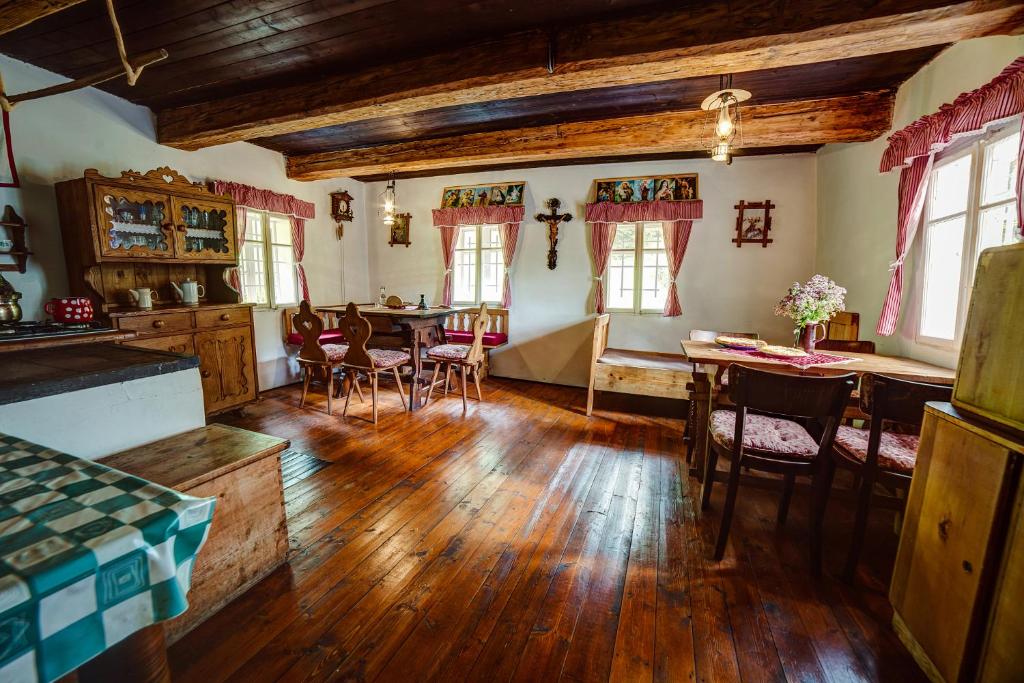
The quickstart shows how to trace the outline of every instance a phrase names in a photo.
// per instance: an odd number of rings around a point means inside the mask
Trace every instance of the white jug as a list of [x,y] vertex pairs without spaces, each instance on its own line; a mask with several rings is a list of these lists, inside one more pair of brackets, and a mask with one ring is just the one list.
[[129,289],[128,292],[133,304],[142,309],[152,309],[154,301],[158,301],[159,297],[156,291],[149,288],[140,288],[134,289]]
[[198,305],[200,297],[205,297],[205,287],[197,282],[187,279],[179,285],[173,282],[170,283],[175,293],[177,299],[185,305]]

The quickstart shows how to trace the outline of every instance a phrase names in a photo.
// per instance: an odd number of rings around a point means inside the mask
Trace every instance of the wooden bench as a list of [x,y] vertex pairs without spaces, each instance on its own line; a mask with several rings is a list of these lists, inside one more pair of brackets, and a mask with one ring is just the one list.
[[596,317],[594,332],[587,404],[587,416],[592,415],[595,390],[665,398],[688,399],[690,395],[686,388],[692,380],[693,365],[687,362],[683,355],[648,351],[639,351],[607,348],[610,314],[603,314]]
[[[344,343],[344,336],[338,328],[337,315],[332,311],[319,312],[314,307],[313,312],[324,322],[324,332],[320,338],[321,344],[336,343]],[[299,307],[282,308],[282,322],[283,338],[286,345],[293,346],[302,346],[302,336],[295,328],[293,322],[293,316],[299,312]]]
[[215,511],[208,538],[194,566],[188,599],[190,607],[182,616],[165,623],[167,642],[173,643],[266,576],[286,560],[288,541],[279,453],[290,444],[287,440],[220,424],[213,424],[103,458],[99,462],[133,475],[197,497],[216,497]]
[[[492,308],[488,306],[489,323],[483,339],[483,345],[485,352],[481,377],[486,377],[489,373],[489,351],[507,345],[509,338],[509,308]],[[445,318],[445,331],[449,343],[468,344],[473,343],[473,324],[480,309],[463,311],[451,314]]]

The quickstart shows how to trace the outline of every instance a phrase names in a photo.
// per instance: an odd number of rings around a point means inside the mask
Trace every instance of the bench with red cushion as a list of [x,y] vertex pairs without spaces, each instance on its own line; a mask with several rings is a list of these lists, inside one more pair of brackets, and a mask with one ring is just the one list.
[[[346,340],[341,329],[327,329],[322,332],[319,338],[320,345],[331,344],[343,344]],[[298,332],[291,332],[286,339],[289,345],[301,346],[303,342],[302,335]]]
[[[452,344],[473,344],[473,333],[470,331],[450,330],[446,329],[445,332],[448,342]],[[486,348],[494,348],[508,343],[508,335],[504,333],[492,332],[487,332],[483,334],[483,346]]]

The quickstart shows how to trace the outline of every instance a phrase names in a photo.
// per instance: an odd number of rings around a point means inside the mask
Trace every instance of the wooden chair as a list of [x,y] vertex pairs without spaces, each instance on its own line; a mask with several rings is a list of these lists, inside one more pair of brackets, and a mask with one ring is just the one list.
[[[324,327],[323,319],[315,313],[307,300],[302,300],[297,312],[291,316],[290,323],[302,338],[302,344],[299,350],[297,360],[303,371],[303,387],[300,402],[300,409],[304,406],[309,387],[314,378],[325,382],[327,389],[327,414],[332,415],[332,401],[334,397],[334,371],[341,367],[350,346],[343,344],[322,344],[320,340],[323,335]],[[363,398],[361,390],[358,386],[358,377],[354,377],[353,381],[362,402]]]
[[[709,477],[704,486],[701,508],[707,508],[715,478],[715,468],[720,455],[731,460],[726,499],[714,555],[717,561],[724,556],[740,482],[741,469],[745,468],[783,474],[784,488],[777,514],[778,524],[785,524],[796,476],[810,476],[814,492],[812,496],[810,546],[812,571],[819,574],[821,565],[821,528],[824,493],[819,490],[824,484],[826,468],[839,422],[856,377],[853,373],[832,377],[812,377],[764,371],[733,363],[729,368],[729,393],[736,410],[714,410],[709,419]],[[824,421],[820,439],[815,439],[799,422],[789,418]]]
[[489,325],[489,316],[486,303],[483,303],[473,321],[473,340],[470,345],[458,344],[446,344],[432,347],[427,350],[427,358],[435,363],[430,385],[424,405],[428,404],[442,367],[445,366],[445,375],[443,380],[445,396],[447,394],[452,370],[455,365],[459,368],[463,410],[467,411],[467,373],[472,373],[478,400],[482,401],[480,381],[480,373],[484,357],[483,337]]
[[[488,307],[487,312],[489,320],[483,335],[483,357],[481,378],[486,378],[489,373],[489,357],[492,350],[505,346],[509,343],[509,308]],[[481,310],[477,309],[453,313],[446,317],[444,326],[447,342],[457,344],[472,344],[474,340],[473,329],[473,323]]]
[[[323,330],[319,340],[321,344],[345,344],[345,338],[339,329],[332,327],[334,315],[332,312],[323,312],[311,307],[311,312],[322,320]],[[300,311],[299,307],[282,308],[282,326],[284,343],[288,346],[300,346],[304,343],[300,331],[293,325],[293,317]]]
[[353,387],[355,387],[359,371],[363,372],[370,378],[372,405],[372,422],[376,425],[378,414],[378,377],[380,373],[389,371],[393,373],[404,409],[408,407],[400,374],[398,370],[399,366],[411,362],[411,356],[406,352],[394,349],[367,349],[367,343],[372,333],[371,323],[359,313],[357,304],[350,302],[343,317],[339,319],[340,328],[350,343],[342,363],[342,368],[351,381],[345,400],[343,415],[347,413]]
[[608,348],[608,340],[610,315],[606,313],[596,317],[594,330],[587,402],[587,415],[592,416],[595,390],[657,397],[687,399],[690,395],[686,387],[691,382],[693,366],[680,354]]
[[[886,426],[900,425],[918,431],[923,420],[925,403],[932,401],[951,401],[952,387],[915,382],[867,373],[861,377],[860,409],[870,416],[870,429],[860,429],[849,426],[839,426],[824,478],[830,485],[836,465],[853,471],[858,485],[857,506],[852,539],[843,573],[844,579],[853,581],[862,548],[873,491],[876,483],[898,490],[909,490],[914,469],[919,438],[916,434],[885,430]],[[827,502],[828,489],[823,489],[827,499],[823,503]]]
[[835,340],[827,338],[816,343],[815,346],[816,350],[829,351],[835,351],[857,353],[867,353],[874,354],[876,347],[874,341],[862,340]]
[[859,313],[844,311],[838,313],[831,319],[825,323],[826,333],[825,338],[829,340],[840,341],[855,341],[859,339]]

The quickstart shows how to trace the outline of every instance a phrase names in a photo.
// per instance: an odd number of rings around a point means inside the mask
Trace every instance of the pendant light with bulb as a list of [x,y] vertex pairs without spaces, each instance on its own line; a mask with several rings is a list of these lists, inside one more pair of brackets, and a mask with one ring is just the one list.
[[381,203],[379,213],[385,226],[390,227],[395,223],[395,218],[397,210],[396,181],[394,171],[390,175],[387,186],[380,196]]
[[704,130],[704,139],[713,160],[721,161],[731,165],[733,148],[742,141],[741,132],[741,116],[738,104],[751,98],[751,92],[732,87],[732,76],[720,76],[720,89],[707,97],[701,104],[701,109],[708,112]]

